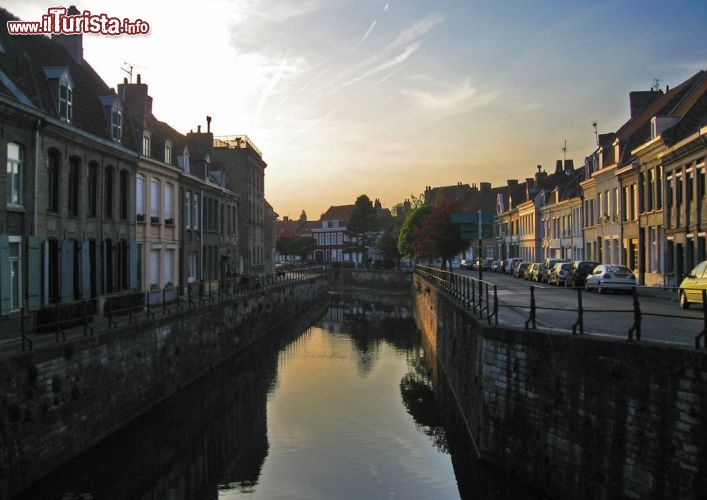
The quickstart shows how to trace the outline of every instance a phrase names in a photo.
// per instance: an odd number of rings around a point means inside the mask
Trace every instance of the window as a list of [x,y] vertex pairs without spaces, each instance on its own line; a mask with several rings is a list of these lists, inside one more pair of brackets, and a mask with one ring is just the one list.
[[112,139],[117,142],[122,142],[122,114],[121,110],[116,108],[112,111],[111,116]]
[[98,166],[94,161],[88,165],[88,211],[87,215],[95,218],[97,210],[98,177]]
[[160,215],[160,191],[159,180],[155,179],[152,179],[151,184],[151,197],[150,201],[151,209],[151,223],[158,223]]
[[173,195],[174,189],[171,184],[166,183],[164,187],[164,218],[166,224],[174,224],[173,211]]
[[698,166],[697,170],[698,174],[698,198],[705,198],[705,187],[706,189],[705,180],[705,171],[704,164]]
[[186,190],[185,195],[185,208],[184,210],[185,226],[186,229],[191,229],[191,192]]
[[60,82],[59,87],[59,115],[60,119],[70,122],[72,121],[73,98],[72,87],[68,82]]
[[656,170],[657,173],[656,178],[656,209],[660,210],[663,206],[663,198],[662,200],[663,192],[663,167],[659,166]]
[[648,171],[647,181],[646,200],[646,211],[652,211],[654,205],[653,201],[654,201],[653,197],[654,189],[655,178],[655,174],[653,169]]
[[188,151],[185,151],[184,156],[184,172],[188,174],[189,172],[190,174],[190,156]]
[[136,215],[137,221],[144,222],[145,220],[145,177],[138,175],[136,178]]
[[114,178],[113,180],[114,172],[113,167],[109,166],[105,168],[104,190],[105,194],[104,203],[105,207],[104,212],[104,217],[110,219],[113,215],[112,208],[113,210],[113,188]]
[[10,142],[7,147],[7,204],[14,206],[23,206],[23,191],[24,159],[24,150],[21,145]]
[[136,274],[137,279],[136,286],[139,291],[143,289],[143,256],[143,251],[144,247],[142,243],[136,243],[136,267],[137,271]]
[[168,140],[165,144],[164,157],[164,162],[168,164],[172,164],[172,146],[171,144]]
[[173,285],[174,258],[174,249],[169,249],[164,251],[164,273],[163,280],[164,286]]
[[69,163],[68,210],[69,214],[76,216],[78,215],[79,205],[80,181],[80,172],[81,160],[77,157],[74,156],[70,158]]
[[149,134],[144,132],[143,136],[142,147],[142,155],[145,156],[149,157],[150,156],[151,146],[151,138]]
[[337,240],[338,238],[338,243],[340,246],[343,242],[343,235],[342,233],[338,233]]
[[153,249],[150,253],[150,288],[158,288],[160,280],[160,249]]
[[128,219],[129,193],[129,174],[127,170],[121,170],[120,175],[120,183],[119,188],[120,192],[119,205],[119,215],[121,219]]
[[22,306],[22,245],[20,236],[9,236],[9,243],[10,287],[10,302],[12,310],[19,310]]
[[57,213],[59,210],[59,185],[60,173],[61,155],[55,150],[50,150],[48,157],[48,193],[47,206],[48,210]]
[[188,260],[188,282],[192,282],[197,280],[197,252],[190,252]]
[[198,230],[200,225],[199,210],[199,196],[195,192],[193,195],[193,215],[192,226],[194,230]]

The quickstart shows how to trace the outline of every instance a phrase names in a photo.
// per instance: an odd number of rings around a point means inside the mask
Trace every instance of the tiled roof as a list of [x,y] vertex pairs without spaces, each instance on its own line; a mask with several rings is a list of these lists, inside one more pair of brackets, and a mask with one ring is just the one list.
[[671,116],[681,116],[682,118],[677,124],[662,133],[663,139],[669,144],[673,144],[681,140],[707,125],[707,72],[703,71],[699,80],[681,102],[679,103]]
[[[0,38],[6,51],[0,58],[0,69],[29,100],[34,107],[53,117],[58,118],[57,106],[51,94],[50,87],[44,68],[49,67],[67,67],[74,84],[73,91],[73,105],[71,125],[104,139],[111,140],[110,130],[100,100],[101,96],[115,95],[114,91],[104,82],[86,61],[80,64],[74,60],[62,45],[43,35],[25,36],[10,36],[7,31],[7,21],[18,19],[4,9],[0,8]],[[135,150],[134,135],[131,130],[123,130],[123,145]]]
[[340,220],[348,222],[355,207],[356,206],[352,204],[350,205],[331,206],[321,217],[322,220]]

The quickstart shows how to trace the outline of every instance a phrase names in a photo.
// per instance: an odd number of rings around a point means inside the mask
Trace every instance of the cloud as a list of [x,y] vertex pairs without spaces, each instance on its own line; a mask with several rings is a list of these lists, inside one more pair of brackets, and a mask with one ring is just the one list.
[[404,29],[392,43],[391,47],[397,47],[405,45],[421,37],[429,32],[438,25],[445,21],[445,17],[440,14],[432,14],[428,16],[409,27]]
[[374,19],[370,26],[356,46],[357,48],[361,46],[370,35],[375,27],[378,21]]
[[389,3],[388,4],[387,2],[383,8],[384,12],[387,12],[389,9]]
[[346,87],[354,84],[362,80],[374,75],[392,68],[406,61],[421,48],[422,42],[419,40],[409,45],[400,53],[396,56],[373,67],[343,84],[342,87]]
[[[428,77],[423,78],[433,84],[436,88],[432,90],[410,89],[402,89],[402,94],[412,100],[413,104],[424,112],[444,114],[454,114],[467,111],[472,108],[488,103],[496,99],[497,93],[493,92],[484,94],[479,93],[478,89],[471,85],[471,81],[468,76],[462,83],[455,85],[435,81]],[[424,79],[417,76],[417,80]]]

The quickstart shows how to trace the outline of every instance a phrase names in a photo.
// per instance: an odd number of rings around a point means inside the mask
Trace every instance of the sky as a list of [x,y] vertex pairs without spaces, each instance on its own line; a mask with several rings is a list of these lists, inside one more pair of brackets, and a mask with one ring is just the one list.
[[[206,115],[213,116],[212,129],[216,136],[247,134],[262,151],[266,163],[265,196],[281,216],[297,217],[303,209],[315,220],[331,205],[351,204],[363,193],[389,207],[431,186],[486,182],[504,185],[507,179],[531,177],[539,163],[551,171],[567,140],[567,156],[579,165],[595,146],[593,122],[597,121],[599,134],[614,131],[628,118],[628,92],[649,89],[658,77],[661,86],[675,86],[707,65],[707,44],[704,40],[707,1],[564,1],[294,0],[205,0],[200,2],[124,0],[76,2],[79,10],[144,20],[152,27],[149,35],[112,37],[84,34],[84,57],[110,86],[116,86],[127,75],[120,69],[130,63],[148,85],[155,115],[183,133],[205,124]],[[24,20],[38,20],[47,8],[61,5],[51,1],[6,0],[3,6]]]

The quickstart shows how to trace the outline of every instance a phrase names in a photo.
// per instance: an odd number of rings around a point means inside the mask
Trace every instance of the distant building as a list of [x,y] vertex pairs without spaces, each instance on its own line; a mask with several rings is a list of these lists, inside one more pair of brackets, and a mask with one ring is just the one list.
[[346,244],[350,240],[346,234],[347,224],[356,205],[350,205],[331,206],[328,210],[321,215],[319,227],[312,228],[311,231],[315,240],[314,260],[317,262],[347,262],[362,263],[362,252],[358,251],[349,251]]

